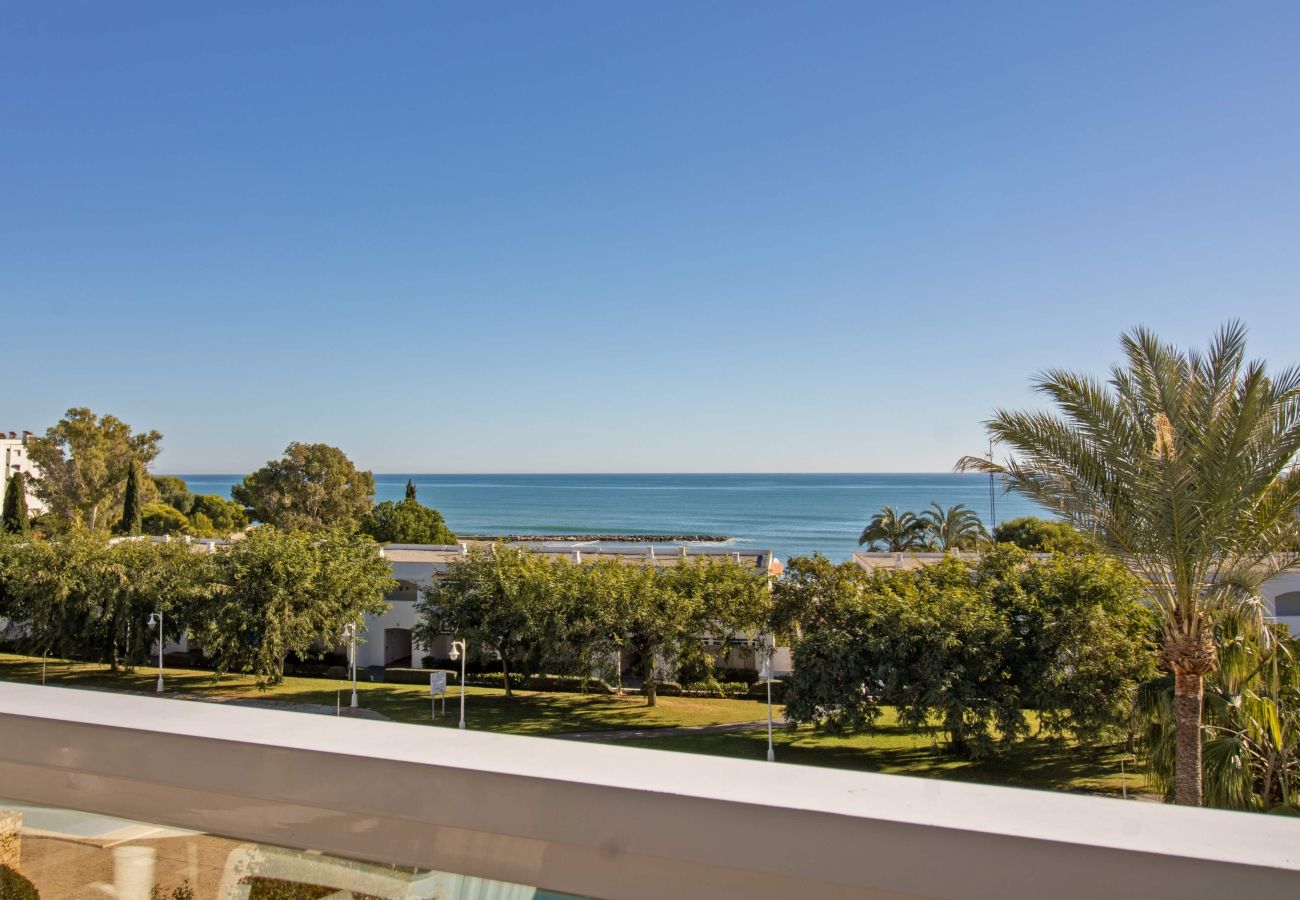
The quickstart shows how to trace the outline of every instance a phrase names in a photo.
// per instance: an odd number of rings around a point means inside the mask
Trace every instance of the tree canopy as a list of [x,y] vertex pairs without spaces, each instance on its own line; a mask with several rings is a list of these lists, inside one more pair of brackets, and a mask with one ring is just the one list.
[[977,513],[960,503],[947,508],[936,502],[931,502],[930,506],[919,514],[886,506],[876,513],[860,534],[858,543],[873,551],[903,552],[910,551],[970,551],[988,541],[988,534]]
[[235,671],[254,674],[261,683],[282,681],[287,655],[305,656],[336,645],[345,623],[361,624],[367,614],[378,614],[388,608],[384,597],[397,587],[376,543],[364,536],[342,531],[310,533],[264,526],[252,530],[242,539],[219,550],[214,557],[220,588],[203,610],[197,637],[219,672]]
[[1041,504],[1124,560],[1142,577],[1162,623],[1162,661],[1174,674],[1178,765],[1175,794],[1179,803],[1200,805],[1202,796],[1201,718],[1205,676],[1216,667],[1215,618],[1236,613],[1246,603],[1259,621],[1258,584],[1300,561],[1300,468],[1294,464],[1300,448],[1300,367],[1270,374],[1263,362],[1245,360],[1246,332],[1238,322],[1222,328],[1205,351],[1178,349],[1141,327],[1121,338],[1125,361],[1112,367],[1108,381],[1053,368],[1035,379],[1034,388],[1055,405],[1055,410],[997,411],[987,425],[991,436],[1011,453],[1003,462],[969,456],[958,463],[962,469],[1000,473],[1008,486]]
[[415,638],[426,645],[442,634],[467,638],[472,646],[498,654],[507,686],[512,671],[545,665],[570,666],[573,674],[585,675],[600,667],[600,658],[622,650],[644,680],[643,691],[650,706],[656,704],[657,686],[685,661],[703,654],[706,637],[720,643],[751,636],[766,625],[770,602],[766,576],[728,560],[680,562],[660,568],[603,560],[581,565],[552,559],[504,544],[486,548],[472,548],[467,555],[451,563],[445,576],[422,592]]
[[34,485],[34,493],[67,525],[80,525],[93,529],[106,529],[119,520],[129,469],[134,464],[145,466],[157,456],[162,435],[156,430],[135,434],[129,425],[112,415],[98,416],[87,408],[71,408],[59,422],[49,428],[44,436],[29,439],[29,457],[41,473]]
[[408,481],[405,498],[401,502],[385,501],[374,506],[363,521],[362,529],[380,543],[451,545],[456,543],[456,536],[447,526],[441,514],[437,510],[417,502],[414,484]]
[[30,532],[30,518],[27,502],[27,485],[25,475],[20,471],[16,471],[6,480],[3,502],[3,511],[0,515],[0,531],[25,535]]
[[1097,545],[1068,522],[1041,518],[1033,516],[1024,516],[999,523],[994,529],[993,540],[998,543],[1008,543],[1030,552],[1052,552],[1071,553],[1080,552],[1090,548],[1096,549]]
[[1090,739],[1126,726],[1132,688],[1155,670],[1150,638],[1155,623],[1143,604],[1142,586],[1123,566],[1100,558],[1059,557],[1047,562],[1030,560],[1020,551],[1008,549],[986,554],[976,566],[953,558],[918,570],[865,570],[852,563],[836,565],[821,557],[792,559],[776,590],[776,624],[794,637],[795,670],[787,694],[787,719],[841,731],[872,727],[886,704],[895,707],[901,724],[924,729],[938,721],[951,749],[972,758],[995,752],[999,741],[1012,741],[1028,732],[1025,707],[1040,709],[1040,726],[1048,732]]
[[142,533],[142,504],[139,467],[133,460],[128,470],[123,502],[123,512],[116,529],[118,533],[128,535],[138,535]]
[[286,530],[324,531],[334,529],[354,529],[360,526],[373,505],[374,481],[372,473],[358,470],[341,449],[324,444],[307,444],[295,442],[289,445],[283,458],[269,462],[233,488],[232,497],[243,505],[251,519]]

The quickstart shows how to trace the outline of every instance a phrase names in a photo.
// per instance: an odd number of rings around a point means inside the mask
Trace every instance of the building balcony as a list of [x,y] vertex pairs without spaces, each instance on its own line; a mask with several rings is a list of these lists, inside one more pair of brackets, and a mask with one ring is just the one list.
[[568,895],[605,898],[877,898],[1292,897],[1300,895],[1300,822],[1276,817],[701,756],[49,687],[0,683],[0,811],[0,860],[32,880],[43,899],[111,897],[128,900],[196,898],[327,897],[541,898]]

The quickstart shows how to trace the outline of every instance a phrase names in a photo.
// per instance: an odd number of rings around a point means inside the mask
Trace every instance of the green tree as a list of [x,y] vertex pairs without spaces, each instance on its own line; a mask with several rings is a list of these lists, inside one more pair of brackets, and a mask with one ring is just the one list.
[[365,518],[361,529],[381,543],[449,545],[456,543],[456,537],[437,510],[423,505],[409,497],[398,503],[387,501],[377,504]]
[[0,528],[9,533],[27,535],[30,531],[30,518],[26,499],[27,488],[25,475],[20,471],[15,471],[6,482],[3,503],[3,512],[0,516]]
[[923,542],[933,548],[945,551],[971,550],[988,540],[988,534],[977,513],[961,504],[956,504],[946,509],[937,502],[932,502],[929,509],[925,510],[917,517],[920,522]]
[[891,552],[901,552],[916,548],[924,544],[925,525],[911,512],[899,512],[891,506],[884,506],[882,510],[874,515],[859,537],[859,545],[866,545],[871,550],[885,550]]
[[618,653],[627,641],[626,622],[622,612],[630,607],[633,583],[629,575],[630,567],[615,559],[606,558],[580,564],[561,561],[557,583],[561,590],[555,601],[544,609],[541,624],[542,638],[539,643],[543,652],[538,665],[547,671],[580,676],[594,675],[621,679]]
[[499,544],[486,548],[476,547],[449,564],[446,573],[429,588],[423,588],[416,609],[420,622],[413,631],[413,639],[427,646],[440,636],[449,634],[468,641],[478,654],[486,650],[499,656],[506,698],[513,697],[510,681],[513,665],[527,657],[541,634],[540,625],[544,609],[556,595],[555,572],[546,560],[518,548]]
[[139,465],[133,461],[128,468],[123,504],[123,512],[116,529],[119,534],[130,535],[138,535],[142,533],[142,515],[139,476]]
[[[1238,616],[1219,616],[1214,628],[1219,665],[1206,677],[1206,701],[1202,736],[1205,765],[1204,798],[1206,805],[1234,809],[1300,813],[1300,693],[1300,642],[1290,636],[1284,625],[1270,624],[1262,633],[1253,622]],[[1138,694],[1138,712],[1145,725],[1144,752],[1156,784],[1171,800],[1176,786],[1176,730],[1173,676],[1168,675],[1146,682]]]
[[317,531],[336,529],[353,529],[359,526],[373,505],[374,481],[372,473],[358,470],[340,449],[324,444],[305,444],[296,442],[289,445],[282,459],[269,461],[265,466],[249,475],[231,490],[234,499],[244,505],[250,518],[281,529]]
[[994,528],[993,542],[1011,544],[1027,551],[1036,552],[1079,553],[1091,548],[1096,550],[1097,545],[1068,522],[1056,520],[1048,520],[1033,516],[1024,516],[1000,523]]
[[629,567],[630,588],[624,595],[630,605],[620,613],[626,624],[627,644],[638,661],[648,707],[657,705],[657,684],[682,662],[694,658],[713,658],[702,653],[704,639],[711,638],[724,646],[735,640],[752,638],[771,616],[771,598],[766,573],[746,568],[729,559],[693,561],[684,558],[665,568]]
[[794,636],[795,671],[787,696],[787,716],[794,722],[812,722],[833,732],[871,728],[886,704],[895,706],[901,724],[922,729],[938,721],[953,752],[972,757],[984,756],[1028,733],[1023,707],[1037,708],[1044,731],[1089,740],[1113,735],[1127,726],[1132,689],[1153,671],[1154,659],[1149,637],[1154,619],[1142,604],[1141,584],[1121,565],[1100,559],[1061,558],[1043,562],[1028,560],[1021,551],[1005,550],[986,554],[976,568],[954,558],[917,570],[878,570],[868,573],[852,563],[834,565],[824,558],[794,559],[776,586],[775,627]]
[[210,558],[183,544],[133,540],[111,543],[99,533],[78,530],[54,540],[34,539],[0,546],[0,615],[9,618],[26,649],[38,654],[49,651],[107,661],[113,671],[144,658],[154,637],[146,625],[150,612],[163,610],[168,640],[177,640],[194,617],[193,610],[212,588]]
[[150,476],[159,501],[171,506],[186,516],[191,514],[194,496],[188,489],[188,485],[183,479],[173,476]]
[[30,439],[29,456],[41,472],[33,490],[67,525],[82,525],[91,529],[105,529],[119,518],[128,471],[133,463],[146,466],[157,456],[162,435],[155,430],[134,435],[129,425],[111,415],[98,416],[87,408],[73,408],[42,437]]
[[1011,627],[1004,666],[1021,697],[1022,705],[1039,711],[1040,728],[1048,734],[1095,742],[1130,732],[1133,690],[1155,675],[1157,619],[1146,603],[1145,585],[1121,562],[1101,555],[1055,555],[1045,560],[1031,560],[1019,549],[1001,548],[984,553],[976,568],[976,585],[989,593],[996,608]]
[[342,531],[311,533],[264,526],[253,529],[242,539],[218,550],[213,556],[219,588],[202,612],[198,638],[219,672],[237,671],[255,674],[259,685],[282,682],[287,655],[307,656],[336,645],[345,623],[363,623],[366,615],[379,614],[388,608],[384,598],[397,586],[377,545],[364,536]]
[[190,529],[190,523],[187,517],[174,507],[164,503],[152,503],[145,506],[141,512],[141,529],[144,534],[159,536],[171,536],[187,534]]
[[1113,367],[1108,381],[1054,369],[1036,379],[1034,387],[1056,405],[1056,411],[998,411],[987,425],[991,435],[1013,453],[1003,464],[972,456],[959,462],[961,469],[1001,473],[1009,487],[1040,503],[1123,559],[1144,579],[1161,620],[1163,664],[1173,672],[1177,763],[1174,795],[1177,803],[1199,805],[1203,795],[1201,722],[1205,678],[1218,664],[1213,635],[1215,619],[1242,606],[1261,581],[1295,564],[1300,536],[1300,469],[1294,465],[1300,442],[1300,369],[1290,368],[1271,377],[1263,363],[1245,361],[1245,328],[1234,322],[1221,330],[1205,352],[1179,350],[1142,328],[1123,336],[1124,364]]
[[228,537],[233,533],[244,530],[248,525],[248,518],[243,506],[237,502],[212,494],[191,495],[189,518],[190,518],[190,533],[200,537]]
[[417,490],[413,480],[408,480],[408,481],[405,487],[405,495],[404,499],[410,501],[415,501],[417,498]]

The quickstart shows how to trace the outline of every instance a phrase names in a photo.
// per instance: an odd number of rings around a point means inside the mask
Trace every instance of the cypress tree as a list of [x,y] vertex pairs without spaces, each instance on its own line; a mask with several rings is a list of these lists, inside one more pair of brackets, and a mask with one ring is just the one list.
[[405,490],[405,499],[409,501],[415,501],[417,492],[413,480],[408,480]]
[[3,512],[0,516],[0,524],[7,532],[26,535],[30,528],[26,496],[26,480],[22,471],[17,471],[7,480],[3,503]]
[[139,494],[138,471],[139,467],[136,462],[132,462],[127,477],[122,518],[118,525],[118,532],[127,535],[138,535],[142,533],[142,512]]

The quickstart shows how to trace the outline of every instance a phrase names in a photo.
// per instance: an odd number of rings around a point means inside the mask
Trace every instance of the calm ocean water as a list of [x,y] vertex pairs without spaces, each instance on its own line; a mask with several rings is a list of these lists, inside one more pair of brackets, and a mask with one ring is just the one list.
[[[985,476],[936,472],[932,474],[806,474],[472,475],[376,474],[377,500],[401,500],[408,478],[417,484],[419,500],[440,510],[454,531],[465,533],[593,534],[652,533],[728,535],[744,546],[772,549],[780,560],[819,551],[835,560],[846,560],[856,548],[856,537],[874,512],[887,505],[919,511],[935,500],[946,507],[960,502],[977,511],[987,525],[989,518],[989,484]],[[241,475],[183,475],[193,492],[228,495]],[[998,492],[997,520],[1041,512],[1029,500]]]

